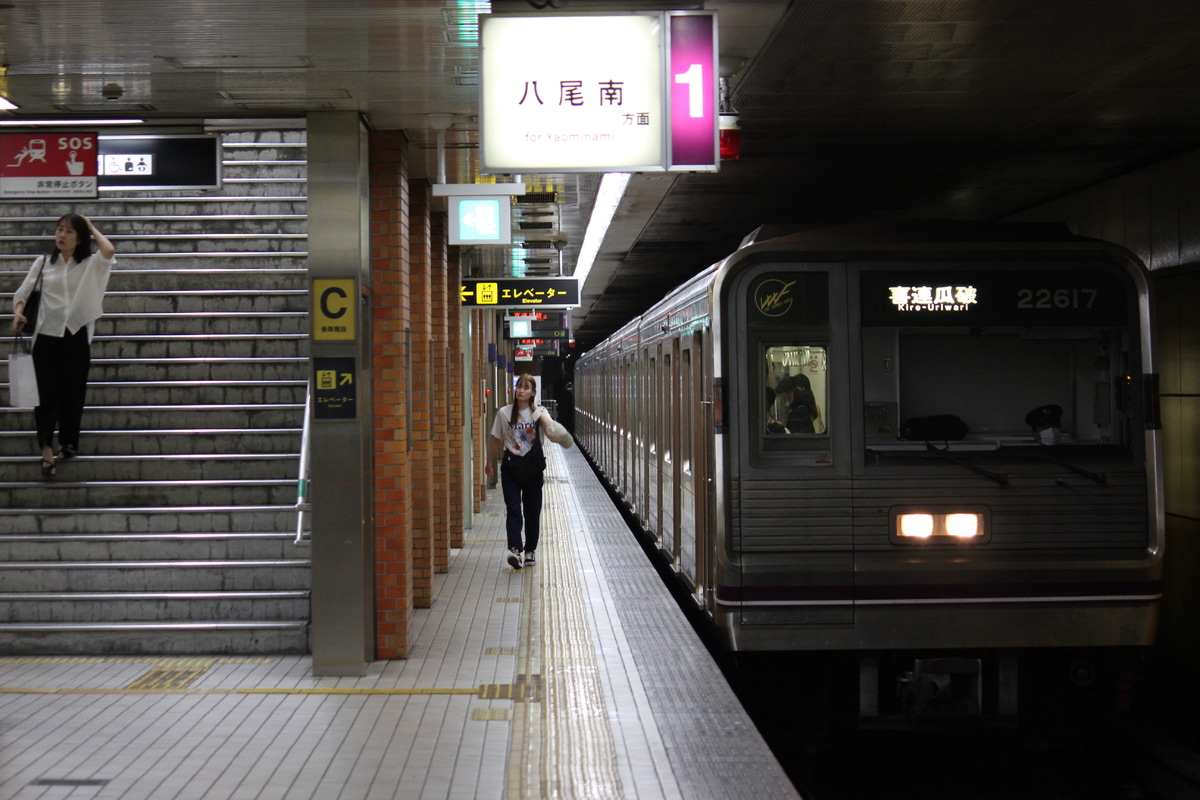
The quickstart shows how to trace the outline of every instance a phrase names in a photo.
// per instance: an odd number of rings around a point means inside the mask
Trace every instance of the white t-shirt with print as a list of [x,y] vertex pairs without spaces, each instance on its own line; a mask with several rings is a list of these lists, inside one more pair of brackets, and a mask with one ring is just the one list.
[[503,407],[496,414],[491,432],[492,436],[502,440],[506,449],[518,456],[523,456],[530,452],[537,435],[537,426],[541,417],[546,413],[545,407],[539,406],[532,412],[527,408],[520,411],[510,426],[508,421],[513,407],[511,404]]

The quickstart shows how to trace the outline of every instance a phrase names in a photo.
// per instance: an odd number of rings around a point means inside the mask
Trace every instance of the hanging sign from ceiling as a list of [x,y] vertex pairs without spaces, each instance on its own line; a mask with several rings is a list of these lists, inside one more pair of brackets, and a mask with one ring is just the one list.
[[463,306],[504,308],[555,307],[577,307],[580,303],[578,278],[559,278],[463,279],[460,295]]
[[657,11],[617,15],[591,14],[520,15],[481,14],[480,159],[483,172],[714,171],[718,168],[717,32],[715,12]]

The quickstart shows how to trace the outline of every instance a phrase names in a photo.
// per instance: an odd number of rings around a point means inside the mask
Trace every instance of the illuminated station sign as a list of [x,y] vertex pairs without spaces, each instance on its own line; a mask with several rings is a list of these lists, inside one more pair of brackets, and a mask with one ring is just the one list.
[[464,279],[460,290],[462,305],[473,307],[511,308],[546,307],[564,308],[580,306],[579,281],[575,277],[560,278]]
[[654,11],[625,14],[481,15],[481,169],[487,173],[625,171],[715,171],[718,167],[717,29],[715,12]]

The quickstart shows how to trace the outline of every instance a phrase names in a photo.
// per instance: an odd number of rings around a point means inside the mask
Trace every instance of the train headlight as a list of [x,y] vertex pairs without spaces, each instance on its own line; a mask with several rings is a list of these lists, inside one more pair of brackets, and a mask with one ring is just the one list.
[[980,542],[988,538],[989,529],[987,509],[982,507],[945,509],[917,508],[910,507],[891,509],[891,537],[894,542],[914,544],[925,542]]
[[961,539],[970,539],[979,535],[982,527],[980,515],[975,514],[953,513],[945,516],[945,530],[947,535]]
[[918,513],[902,514],[898,519],[898,532],[901,537],[924,539],[932,536],[934,529],[934,515]]

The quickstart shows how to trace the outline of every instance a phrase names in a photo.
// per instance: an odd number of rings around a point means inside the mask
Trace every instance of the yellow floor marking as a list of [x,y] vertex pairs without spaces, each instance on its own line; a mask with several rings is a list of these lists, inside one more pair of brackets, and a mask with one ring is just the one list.
[[178,688],[155,688],[151,689],[80,687],[0,687],[0,694],[69,695],[109,694],[148,695],[247,695],[270,694],[305,695],[479,695],[479,688],[426,688],[422,689],[380,688],[244,688],[233,689],[219,688],[200,689]]

